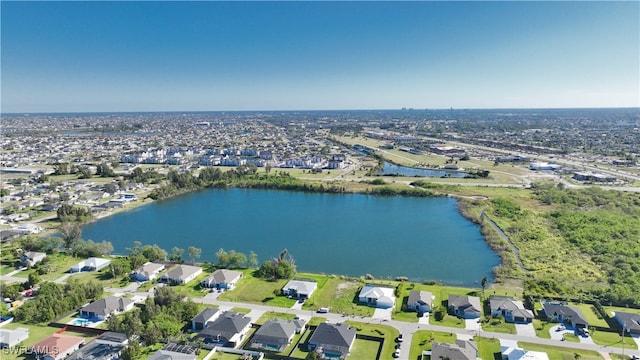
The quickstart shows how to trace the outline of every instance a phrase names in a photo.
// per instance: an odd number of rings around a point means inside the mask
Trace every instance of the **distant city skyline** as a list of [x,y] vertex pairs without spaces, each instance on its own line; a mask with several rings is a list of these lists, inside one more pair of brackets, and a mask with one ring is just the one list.
[[640,1],[604,2],[294,2],[1,2],[1,112],[82,112],[351,110],[355,109],[539,108],[640,107]]

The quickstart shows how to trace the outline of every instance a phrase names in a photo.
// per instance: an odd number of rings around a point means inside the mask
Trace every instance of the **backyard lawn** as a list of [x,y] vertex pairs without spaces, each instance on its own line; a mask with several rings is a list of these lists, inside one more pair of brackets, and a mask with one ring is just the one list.
[[229,301],[244,302],[268,305],[286,308],[290,308],[295,303],[295,299],[290,299],[284,296],[275,294],[280,294],[281,290],[288,281],[287,279],[273,281],[269,281],[254,277],[252,273],[254,270],[243,270],[244,276],[233,290],[226,291],[219,296],[219,300]]
[[413,336],[410,350],[410,359],[416,359],[421,355],[423,350],[431,350],[432,342],[436,342],[455,343],[456,339],[456,335],[452,333],[433,331],[424,330],[420,330],[415,332]]
[[[372,324],[350,321],[345,321],[345,323],[357,330],[357,334],[384,338],[383,347],[380,359],[390,359],[395,349],[395,340],[399,334],[398,330],[390,326],[377,324]],[[362,359],[358,357],[351,357],[354,359]]]
[[365,305],[361,305],[357,303],[357,296],[363,284],[362,282],[344,279],[336,277],[330,277],[326,282],[322,288],[317,289],[311,297],[303,304],[303,309],[314,310],[324,307],[328,307],[332,313],[345,313],[358,316],[373,316],[374,309]]

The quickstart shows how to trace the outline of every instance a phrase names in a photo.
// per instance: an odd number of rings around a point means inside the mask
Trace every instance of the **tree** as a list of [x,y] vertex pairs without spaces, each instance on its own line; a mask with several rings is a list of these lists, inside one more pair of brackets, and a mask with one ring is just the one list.
[[[135,360],[139,358],[141,354],[141,349],[138,340],[130,340],[128,346],[121,350],[121,359],[124,360]],[[108,319],[114,318],[116,317],[111,317]]]
[[144,256],[147,261],[164,261],[167,257],[167,252],[163,249],[158,246],[159,245],[153,244],[155,245],[145,245],[140,248],[140,254]]
[[252,251],[251,250],[249,254],[248,263],[249,267],[253,268],[257,266],[258,264],[258,257],[256,253]]
[[117,184],[113,182],[109,182],[111,183],[107,183],[103,186],[103,190],[108,193],[111,194],[117,193],[116,192],[118,188]]
[[57,175],[65,175],[69,174],[69,164],[67,163],[58,163],[54,164],[54,174]]
[[222,248],[220,248],[216,253],[215,255],[218,261],[218,266],[224,268],[228,267],[229,263],[229,254]]
[[27,282],[29,287],[32,288],[38,284],[39,282],[40,284],[40,278],[38,274],[34,272],[32,273],[30,273],[28,277],[28,282]]
[[485,276],[484,276],[481,281],[481,283],[483,299],[485,298],[485,291],[486,285],[488,281],[488,278]]
[[183,260],[184,249],[177,247],[173,247],[173,248],[169,257],[169,260],[176,263],[181,263]]
[[112,168],[105,162],[104,162],[96,166],[96,175],[98,175],[102,177],[111,177],[115,176],[115,174]]
[[200,258],[201,254],[201,249],[196,247],[190,246],[188,248],[188,254],[192,264],[194,264],[196,259]]
[[77,167],[78,177],[80,179],[86,179],[91,178],[92,175],[89,167],[82,165],[84,166],[79,166]]
[[63,222],[58,229],[61,235],[64,242],[65,248],[70,251],[76,243],[81,240],[82,232],[80,226],[76,223],[67,222]]

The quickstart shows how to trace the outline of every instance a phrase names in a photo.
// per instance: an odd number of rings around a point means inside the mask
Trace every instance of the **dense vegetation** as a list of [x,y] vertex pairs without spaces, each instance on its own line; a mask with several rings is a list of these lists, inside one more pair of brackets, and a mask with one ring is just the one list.
[[[578,298],[591,298],[607,303],[630,304],[640,305],[640,248],[640,198],[638,194],[603,190],[598,188],[572,190],[548,184],[536,184],[533,188],[534,199],[540,202],[538,207],[524,205],[510,198],[497,197],[491,200],[487,212],[496,221],[516,246],[525,271],[526,288],[530,293],[541,295],[557,295]],[[511,270],[502,270],[509,275],[519,276],[514,263],[508,264],[502,266],[512,266]]]
[[16,321],[27,323],[39,323],[48,322],[57,318],[89,302],[100,298],[103,292],[103,285],[96,281],[80,281],[73,279],[66,284],[58,284],[51,282],[46,282],[42,284],[39,290],[38,295],[35,299],[26,302],[14,311]]
[[185,325],[194,317],[198,314],[199,309],[198,305],[187,299],[181,294],[169,287],[160,287],[155,290],[155,296],[147,298],[143,306],[134,308],[133,310],[118,316],[112,316],[107,321],[108,330],[126,333],[130,337],[134,335],[138,336],[145,344],[154,344],[174,337],[180,333]]

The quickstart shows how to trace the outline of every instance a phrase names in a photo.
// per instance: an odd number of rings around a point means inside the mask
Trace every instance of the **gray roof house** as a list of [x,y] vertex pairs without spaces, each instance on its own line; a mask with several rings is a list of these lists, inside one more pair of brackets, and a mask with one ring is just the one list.
[[15,346],[29,337],[29,330],[26,328],[17,328],[13,330],[4,329],[0,329],[0,348],[10,348]]
[[533,313],[529,310],[525,309],[523,303],[512,297],[506,296],[491,295],[489,299],[491,312],[492,316],[503,316],[506,322],[517,323],[531,323],[534,317]]
[[274,320],[268,320],[257,330],[251,340],[250,347],[257,349],[279,352],[284,350],[291,342],[296,333],[300,333],[304,326],[304,320],[285,320],[278,319]]
[[542,302],[543,310],[547,318],[551,321],[566,323],[570,323],[575,329],[588,328],[588,323],[585,317],[577,307],[568,306],[565,302]]
[[131,273],[131,279],[135,281],[140,281],[140,282],[153,280],[157,277],[161,271],[165,269],[165,265],[163,264],[155,263],[151,262],[147,262],[137,269]]
[[95,301],[81,308],[79,312],[81,317],[104,320],[112,314],[126,311],[132,309],[134,305],[134,301],[130,299],[121,297],[109,296]]
[[108,331],[100,335],[95,339],[72,354],[67,360],[98,360],[119,359],[122,350],[128,343],[128,337],[122,333]]
[[619,324],[625,329],[627,333],[636,334],[640,334],[640,314],[623,312],[619,312],[615,311],[614,317]]
[[151,356],[146,359],[149,360],[197,360],[196,349],[190,346],[184,345],[180,345],[169,343],[161,349],[157,351]]
[[434,342],[432,346],[432,351],[431,358],[434,359],[469,360],[476,360],[478,353],[478,349],[476,344],[471,341],[457,340],[455,344]]
[[161,277],[161,281],[162,280],[172,285],[178,285],[185,284],[191,281],[203,272],[202,267],[181,264],[174,267]]
[[205,328],[208,322],[214,321],[221,313],[218,309],[214,308],[205,308],[192,319],[191,323],[192,323],[191,327],[193,331],[197,331],[201,330]]
[[308,340],[309,350],[314,350],[323,358],[345,358],[349,353],[356,337],[356,329],[352,328],[345,324],[335,324],[321,323],[316,329]]
[[480,298],[476,297],[463,295],[448,295],[448,309],[450,314],[455,315],[461,318],[468,319],[479,318],[481,315],[482,306],[481,308]]
[[250,328],[251,319],[241,314],[229,311],[225,311],[212,322],[207,323],[205,328],[199,332],[198,337],[203,339],[205,347],[221,346],[234,347],[238,345]]
[[430,312],[432,307],[433,296],[431,292],[415,290],[412,290],[409,294],[407,302],[407,308],[416,312],[423,313]]
[[22,265],[25,266],[33,266],[43,261],[46,257],[46,253],[29,251],[22,254],[20,260]]
[[241,278],[242,278],[243,274],[242,272],[224,269],[219,269],[215,271],[208,277],[201,282],[201,286],[205,288],[228,289],[232,289]]
[[288,282],[282,289],[283,295],[297,298],[302,299],[306,299],[310,297],[317,288],[317,282],[313,281],[299,280],[293,279]]

